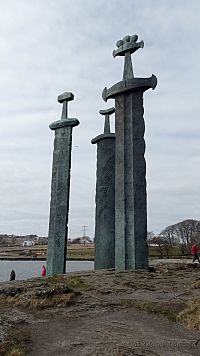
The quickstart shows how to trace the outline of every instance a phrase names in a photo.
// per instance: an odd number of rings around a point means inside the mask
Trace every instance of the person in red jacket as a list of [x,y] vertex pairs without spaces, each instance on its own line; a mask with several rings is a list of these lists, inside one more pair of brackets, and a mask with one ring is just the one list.
[[194,263],[196,259],[197,259],[200,264],[200,262],[198,254],[198,250],[196,244],[193,244],[191,250],[191,251],[193,258],[193,263]]
[[46,276],[46,268],[43,264],[42,269],[42,274],[41,272],[43,278],[44,277]]

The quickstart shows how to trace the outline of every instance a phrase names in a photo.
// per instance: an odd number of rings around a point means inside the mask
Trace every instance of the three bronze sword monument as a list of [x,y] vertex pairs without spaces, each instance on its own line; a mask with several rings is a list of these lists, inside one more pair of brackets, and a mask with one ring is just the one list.
[[[113,268],[117,270],[136,269],[148,269],[147,228],[146,173],[144,130],[145,131],[143,100],[143,93],[150,88],[154,89],[158,83],[155,74],[148,78],[135,78],[132,66],[131,54],[144,46],[144,41],[137,42],[138,35],[126,36],[121,40],[117,41],[117,49],[113,51],[113,56],[125,56],[124,65],[123,79],[108,89],[104,88],[102,95],[104,101],[115,98],[115,108],[99,111],[105,117],[104,132],[93,139],[92,143],[97,145],[97,169],[96,192],[95,237],[95,269]],[[73,100],[73,93],[64,93],[57,98],[59,102],[63,103],[62,119],[50,125],[51,129],[55,131],[52,178],[47,260],[47,271],[49,275],[65,272],[68,222],[71,157],[72,127],[79,124],[78,119],[68,119],[67,114],[67,101]],[[115,112],[115,132],[111,134],[109,116]]]

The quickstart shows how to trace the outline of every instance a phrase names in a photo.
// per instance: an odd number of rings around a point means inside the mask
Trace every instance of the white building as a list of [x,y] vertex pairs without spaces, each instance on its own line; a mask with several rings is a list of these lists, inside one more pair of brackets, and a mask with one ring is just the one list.
[[30,246],[28,247],[33,246],[35,245],[34,241],[30,240],[25,240],[27,241],[23,241],[23,246]]

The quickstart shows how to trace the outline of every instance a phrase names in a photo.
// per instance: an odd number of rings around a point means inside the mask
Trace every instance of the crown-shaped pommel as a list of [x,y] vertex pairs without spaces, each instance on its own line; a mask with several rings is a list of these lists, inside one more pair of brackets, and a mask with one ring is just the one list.
[[134,53],[136,51],[140,48],[143,48],[144,46],[144,41],[137,42],[138,38],[138,36],[136,35],[131,35],[133,36],[127,35],[122,40],[118,40],[116,43],[117,49],[113,51],[113,57],[120,56],[124,56],[126,52],[130,52],[130,54]]

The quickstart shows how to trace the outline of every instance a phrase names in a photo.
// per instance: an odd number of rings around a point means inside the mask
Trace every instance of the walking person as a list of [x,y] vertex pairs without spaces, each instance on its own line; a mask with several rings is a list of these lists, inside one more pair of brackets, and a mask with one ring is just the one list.
[[42,277],[44,277],[46,276],[46,268],[43,264],[42,269],[42,273],[41,271]]
[[198,250],[196,244],[193,244],[191,250],[191,251],[193,258],[193,264],[195,261],[196,259],[200,264],[200,260],[198,254]]
[[16,276],[15,272],[13,269],[10,274],[10,281],[11,281],[15,280]]

